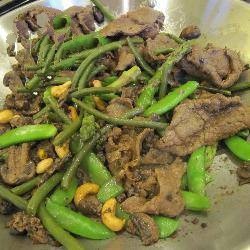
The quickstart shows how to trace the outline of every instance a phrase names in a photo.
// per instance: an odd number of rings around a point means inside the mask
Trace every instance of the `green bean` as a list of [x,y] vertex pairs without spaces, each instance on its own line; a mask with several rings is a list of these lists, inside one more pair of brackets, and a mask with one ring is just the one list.
[[41,203],[46,197],[52,189],[56,187],[60,182],[63,175],[63,173],[56,173],[51,177],[44,183],[39,187],[37,189],[32,196],[28,203],[27,208],[26,210],[28,214],[32,215],[36,215],[37,211],[38,208]]
[[[87,87],[88,82],[87,81],[91,71],[92,71],[94,67],[95,61],[92,61],[88,66],[84,72],[83,73],[79,80],[78,85],[78,89],[80,90],[86,87]],[[74,86],[72,83],[72,87],[75,87],[77,86]]]
[[66,126],[64,130],[59,133],[55,138],[53,142],[54,145],[57,146],[65,142],[75,133],[80,129],[82,121],[83,115],[84,114],[80,114],[79,118],[78,118],[70,124]]
[[191,49],[191,48],[190,44],[186,42],[187,43],[184,43],[171,54],[170,55],[167,59],[162,68],[161,85],[160,83],[159,92],[159,98],[163,98],[166,95],[167,91],[167,87],[169,75],[172,70],[173,66],[179,61],[183,58],[184,55],[188,53]]
[[108,18],[107,19],[107,20],[112,21],[116,18],[114,14],[100,1],[98,0],[91,0],[102,13],[103,13],[104,17]]
[[123,187],[119,184],[117,182],[115,179],[116,178],[112,178],[102,185],[97,195],[98,200],[103,203],[109,199],[112,198],[119,196],[120,194],[124,192],[124,191]]
[[243,90],[248,89],[250,88],[250,82],[240,82],[242,83],[237,83],[231,87],[229,89],[229,91],[235,92],[233,91],[239,91]]
[[206,146],[205,151],[205,169],[207,169],[211,166],[216,155],[217,149],[217,143],[214,144],[209,146]]
[[161,216],[152,216],[158,228],[159,232],[159,238],[163,239],[168,237],[174,233],[180,226],[180,224],[179,220],[165,217]]
[[89,81],[98,74],[106,70],[108,68],[104,65],[99,65],[97,66],[91,71],[87,80],[88,81]]
[[37,176],[32,179],[22,184],[11,189],[12,192],[17,195],[22,195],[30,191],[41,183],[42,179],[43,179],[42,176]]
[[29,91],[34,90],[39,86],[42,80],[41,79],[39,76],[36,75],[25,84],[25,88],[29,90]]
[[130,49],[134,55],[136,60],[141,67],[142,68],[150,75],[152,76],[156,73],[154,71],[146,61],[144,61],[144,60],[133,43],[129,37],[127,37],[127,42],[129,46]]
[[176,49],[172,48],[166,47],[164,48],[159,48],[155,50],[154,51],[155,56],[156,55],[163,54],[168,54],[174,51]]
[[35,64],[30,64],[32,65],[28,64],[25,64],[23,67],[24,70],[27,71],[35,71],[43,68],[45,66],[42,64],[39,65]]
[[202,146],[193,152],[190,157],[188,161],[187,168],[187,175],[188,187],[189,191],[190,191],[204,196],[206,183],[205,182],[205,146]]
[[48,213],[44,205],[44,203],[42,203],[39,208],[38,213],[38,215],[43,225],[54,238],[63,245],[66,249],[71,250],[84,250],[85,248],[70,234],[66,231],[60,226],[55,221],[52,216]]
[[97,33],[93,32],[86,35],[80,35],[76,37],[75,37],[71,40],[64,42],[60,47],[57,52],[55,56],[55,62],[59,62],[59,61],[66,53],[70,53],[78,51],[84,49],[89,49],[94,47],[97,45],[98,39],[96,38],[96,34]]
[[40,57],[38,54],[38,59],[37,64],[44,64],[44,63],[46,59],[48,54],[52,47],[53,46],[49,43],[50,44],[45,45],[43,49],[42,47],[42,51]]
[[0,185],[0,197],[5,200],[11,203],[21,210],[25,210],[27,205],[27,201],[24,199],[18,196],[12,192],[7,188],[2,185]]
[[205,196],[190,192],[184,191],[182,191],[182,195],[184,200],[186,210],[187,209],[193,211],[204,211],[210,208],[211,204],[208,198]]
[[34,115],[33,116],[34,121],[35,120],[41,117],[47,113],[48,111],[49,113],[50,107],[48,106],[46,106],[39,111],[39,112]]
[[32,55],[37,55],[39,51],[40,47],[41,44],[44,38],[43,36],[42,38],[38,38],[38,39],[35,44],[32,48]]
[[247,138],[250,134],[250,133],[249,129],[245,129],[245,130],[240,131],[237,135],[245,139],[247,139]]
[[42,68],[42,73],[45,74],[53,61],[58,47],[58,44],[54,44],[50,49],[45,60],[43,70]]
[[104,85],[103,83],[104,86],[108,85],[112,83],[118,79],[118,76],[108,76],[104,78],[103,81]]
[[50,45],[50,40],[49,35],[45,35],[42,39],[41,43],[39,47],[39,50],[37,58],[38,58],[38,63],[42,63],[40,62],[45,58],[46,54],[46,49],[47,51]]
[[100,94],[100,98],[105,101],[110,101],[114,99],[119,97],[120,96],[113,93],[109,93],[111,94]]
[[[69,55],[69,58],[74,58],[80,60],[87,58],[90,54],[94,52],[96,48],[92,48],[92,49],[83,50],[83,51],[72,54]],[[67,60],[65,59],[61,61]]]
[[231,96],[231,91],[222,89],[219,89],[214,87],[204,86],[205,85],[200,85],[199,88],[202,89],[209,91],[213,93],[220,93],[227,96]]
[[56,100],[51,94],[51,88],[47,88],[47,89],[44,93],[43,99],[46,104],[47,105],[53,110],[64,123],[69,124],[71,123],[71,121],[68,116],[64,113],[64,111],[60,109],[58,104]]
[[250,142],[247,141],[240,137],[235,135],[229,138],[224,141],[226,145],[234,155],[238,157],[240,159],[244,161],[250,162]]
[[58,84],[63,84],[68,81],[71,81],[71,78],[70,77],[62,76],[63,77],[58,76],[56,77],[52,80],[53,83],[57,85]]
[[38,124],[36,125],[27,125],[13,129],[9,130],[1,135],[0,136],[0,149],[13,145],[19,144],[20,143],[36,141],[48,139],[54,136],[57,132],[57,130],[55,126],[50,124]]
[[70,57],[69,58],[61,60],[60,62],[55,63],[55,64],[50,66],[50,69],[53,73],[53,71],[66,70],[76,66],[80,65],[79,60],[78,58]]
[[54,29],[60,29],[70,26],[71,22],[71,17],[68,15],[63,13],[63,14],[58,15],[54,17],[53,21],[53,25]]
[[105,114],[97,110],[90,107],[84,103],[74,98],[71,100],[89,113],[95,116],[100,119],[104,120],[115,125],[122,125],[138,127],[152,128],[156,129],[157,128],[163,129],[166,128],[167,124],[165,123],[149,121],[141,120],[134,120],[122,118],[112,117]]
[[182,101],[196,90],[199,84],[195,81],[188,81],[188,82],[182,85],[174,90],[147,109],[144,113],[145,116],[149,116],[153,114],[156,114],[161,115],[167,112],[172,109]]
[[182,39],[173,34],[169,33],[163,33],[166,35],[177,43],[180,44],[186,43],[184,42],[186,41]]
[[116,88],[106,87],[89,87],[91,88],[87,88],[79,90],[70,94],[70,97],[79,98],[90,95],[97,95],[110,93],[114,93],[119,91],[121,91]]

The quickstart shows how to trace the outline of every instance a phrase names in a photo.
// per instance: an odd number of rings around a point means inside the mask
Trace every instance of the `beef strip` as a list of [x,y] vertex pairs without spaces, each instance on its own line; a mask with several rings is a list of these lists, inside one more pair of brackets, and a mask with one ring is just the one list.
[[14,185],[22,183],[34,177],[35,173],[35,165],[29,158],[30,148],[30,144],[26,143],[24,143],[19,146],[11,146],[8,150],[8,157],[6,162],[0,169],[0,174],[2,179],[4,183],[11,185]]
[[115,69],[117,71],[121,71],[125,70],[129,67],[135,64],[135,58],[133,54],[127,46],[124,46],[118,50],[118,62]]
[[177,158],[170,166],[161,168],[156,168],[155,171],[159,185],[159,193],[155,196],[152,199],[148,200],[142,197],[134,196],[130,197],[122,203],[122,208],[126,211],[130,213],[134,213],[139,212],[158,215],[159,214],[166,216],[174,217],[178,215],[182,212],[184,208],[184,204],[183,199],[180,192],[181,181],[182,177],[185,172],[185,166],[181,159]]
[[89,195],[82,199],[77,206],[77,210],[84,214],[85,215],[95,216],[99,217],[101,214],[102,205],[96,197],[95,195]]
[[100,31],[102,35],[110,37],[122,35],[129,36],[139,35],[145,38],[151,37],[155,37],[156,35],[162,27],[164,20],[164,15],[163,13],[148,7],[143,7],[133,11],[131,11],[124,15],[118,18],[111,22]]
[[140,236],[141,239],[144,245],[150,245],[158,241],[159,237],[159,231],[157,226],[155,223],[153,218],[152,218],[148,215],[144,213],[136,213],[131,216],[131,217],[127,224],[126,229],[129,233]]
[[220,94],[205,94],[200,96],[200,98],[191,100],[187,100],[175,108],[173,117],[169,127],[166,129],[165,134],[157,143],[157,147],[178,156],[184,156],[190,154],[196,149],[203,145],[212,145],[218,141],[226,138],[237,133],[240,130],[250,127],[250,106],[244,106],[240,100],[240,97],[226,97]]
[[186,27],[181,31],[180,38],[188,40],[190,40],[198,38],[201,34],[199,27],[195,25],[191,25]]
[[164,34],[159,34],[154,38],[153,39],[151,38],[147,39],[146,43],[146,47],[144,53],[146,60],[153,63],[156,61],[163,61],[165,60],[167,56],[163,54],[156,55],[155,52],[155,51],[159,49],[170,48],[174,48],[178,47],[178,45],[175,41]]
[[44,244],[53,243],[54,241],[49,236],[47,232],[44,228],[39,218],[27,215],[23,212],[18,212],[12,216],[10,220],[7,224],[13,234],[26,234],[30,237],[33,242],[34,243],[39,244],[37,243]]
[[9,71],[11,72],[6,73],[4,76],[3,82],[4,86],[9,87],[12,92],[16,92],[18,88],[24,87],[23,86],[23,84],[21,79],[19,75],[14,71]]
[[128,98],[119,98],[119,97],[117,98],[112,100],[106,108],[106,111],[108,115],[114,117],[118,117],[122,115],[123,114],[128,111],[128,110],[133,108],[132,103],[132,101]]
[[223,49],[215,47],[209,43],[205,48],[201,48],[201,47],[197,45],[193,45],[191,52],[182,59],[179,64],[180,68],[187,72],[188,74],[199,78],[213,84],[217,87],[222,88],[227,88],[233,85],[239,78],[241,74],[244,69],[244,66],[238,54],[235,52],[227,48]]

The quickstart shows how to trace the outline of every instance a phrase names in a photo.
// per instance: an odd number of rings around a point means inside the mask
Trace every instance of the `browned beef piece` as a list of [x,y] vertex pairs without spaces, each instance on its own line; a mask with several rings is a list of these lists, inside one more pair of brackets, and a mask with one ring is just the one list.
[[112,100],[108,106],[106,107],[106,111],[108,115],[114,117],[118,117],[125,113],[126,112],[130,109],[133,108],[132,103],[132,101],[128,98],[117,98],[113,100]]
[[95,30],[95,26],[94,21],[93,11],[91,6],[82,7],[78,6],[73,6],[64,11],[69,15],[72,17],[71,29],[74,35],[85,33],[83,34],[89,33]]
[[178,156],[184,156],[190,154],[196,149],[203,145],[211,145],[234,134],[243,129],[250,127],[250,107],[244,106],[238,97],[226,97],[220,94],[206,94],[200,96],[200,98],[191,100],[187,100],[175,108],[173,117],[169,127],[166,129],[165,134],[157,143],[157,147]]
[[244,66],[239,56],[236,52],[226,48],[225,49],[217,48],[210,44],[208,44],[204,49],[197,45],[194,45],[191,52],[181,60],[179,64],[181,68],[185,71],[190,75],[197,77],[210,83],[220,88],[227,88],[233,85],[239,78],[241,74],[244,69]]
[[129,36],[139,35],[145,38],[154,38],[161,28],[162,28],[164,20],[164,15],[163,13],[148,7],[143,7],[133,11],[131,11],[124,15],[118,18],[111,22],[100,31],[102,35],[110,37],[122,35]]
[[0,174],[2,179],[4,183],[11,185],[14,185],[22,183],[34,177],[35,173],[35,164],[31,161],[29,157],[30,150],[30,146],[28,143],[24,143],[19,146],[13,146],[8,149],[8,156],[7,160],[5,164],[1,166],[0,170]]
[[99,217],[101,213],[102,205],[96,197],[97,196],[91,195],[89,195],[82,199],[77,206],[77,210],[78,210],[85,215],[95,216]]
[[139,212],[158,215],[159,214],[166,216],[174,217],[178,215],[182,212],[184,208],[184,204],[183,199],[180,192],[181,181],[182,177],[185,172],[185,166],[181,159],[177,158],[170,166],[162,168],[156,168],[155,171],[159,185],[159,193],[155,196],[152,199],[148,200],[142,197],[134,196],[130,197],[122,203],[122,208],[126,211],[130,213],[134,213]]
[[237,172],[237,174],[239,178],[239,184],[241,185],[245,184],[250,183],[250,164],[245,163],[244,165],[238,167]]
[[121,97],[125,98],[129,98],[132,102],[134,105],[136,101],[140,92],[141,92],[142,86],[140,85],[135,85],[137,86],[129,87],[123,87],[122,90]]
[[53,241],[49,236],[47,232],[44,228],[39,218],[31,216],[26,215],[24,212],[18,212],[12,216],[10,220],[7,224],[7,225],[10,229],[13,234],[26,234],[30,237],[33,242],[37,244],[37,243],[44,244],[52,243]]
[[199,27],[195,25],[191,25],[186,27],[181,31],[180,38],[188,40],[190,40],[198,38],[201,34]]
[[118,62],[115,69],[117,71],[121,71],[125,70],[129,67],[135,64],[135,58],[133,54],[127,46],[123,46],[122,48],[118,50]]
[[7,201],[0,199],[0,214],[7,215],[12,214],[15,210],[16,212],[16,207],[14,205]]
[[131,217],[127,224],[126,229],[129,233],[140,236],[141,239],[144,245],[150,245],[158,241],[159,237],[159,232],[158,228],[153,219],[148,215],[144,213],[136,213],[131,216]]
[[23,87],[23,84],[21,79],[18,74],[14,71],[9,71],[11,72],[6,73],[4,76],[3,82],[4,86],[9,87],[12,92],[16,92],[17,89]]
[[170,48],[176,48],[178,45],[175,41],[164,34],[159,34],[154,38],[153,39],[151,38],[147,39],[146,43],[146,47],[144,53],[146,60],[150,62],[161,61],[165,60],[167,56],[163,54],[156,55],[155,52],[155,51],[159,49]]

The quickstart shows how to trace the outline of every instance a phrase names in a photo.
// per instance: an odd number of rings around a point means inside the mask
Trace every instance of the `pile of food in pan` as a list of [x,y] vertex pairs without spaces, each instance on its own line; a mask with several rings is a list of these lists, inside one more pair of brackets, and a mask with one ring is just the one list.
[[[149,7],[141,7],[117,18],[98,1],[94,0],[95,6],[79,7],[74,6],[64,11],[43,7],[35,7],[18,16],[15,21],[19,42],[24,48],[16,52],[16,46],[8,47],[8,54],[18,61],[4,77],[4,85],[10,88],[11,94],[7,95],[3,108],[0,112],[0,192],[1,202],[0,209],[2,214],[12,214],[7,226],[13,234],[26,234],[36,243],[62,244],[68,249],[84,249],[74,236],[92,239],[108,239],[126,231],[141,238],[143,244],[149,245],[169,236],[180,228],[179,218],[185,210],[206,211],[211,207],[210,200],[206,193],[206,186],[211,180],[209,170],[219,146],[227,148],[243,163],[238,172],[241,183],[250,182],[250,144],[247,140],[250,126],[250,107],[242,103],[238,93],[250,87],[250,82],[239,82],[239,77],[248,67],[240,58],[237,52],[227,48],[218,48],[209,43],[205,48],[195,44],[193,39],[200,37],[199,27],[193,26],[186,27],[179,37],[162,31],[164,14]],[[108,23],[96,31],[96,27],[104,21],[104,16]]]

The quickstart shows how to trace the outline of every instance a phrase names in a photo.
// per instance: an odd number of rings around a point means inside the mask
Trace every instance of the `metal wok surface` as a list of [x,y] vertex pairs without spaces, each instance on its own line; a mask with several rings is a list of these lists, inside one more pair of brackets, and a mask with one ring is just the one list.
[[[222,151],[216,158],[211,168],[214,181],[208,185],[207,189],[208,195],[211,199],[213,204],[211,210],[206,214],[194,214],[190,213],[182,216],[182,225],[176,237],[164,240],[160,240],[157,244],[149,247],[144,247],[138,238],[127,234],[117,235],[114,239],[103,241],[99,241],[81,240],[87,249],[123,250],[128,249],[135,250],[148,249],[201,250],[245,250],[250,249],[250,185],[238,186],[235,170],[240,163]],[[221,47],[226,46],[241,52],[240,53],[245,62],[250,62],[250,5],[237,0],[159,0],[157,1],[150,1],[155,3],[155,8],[161,10],[165,15],[165,30],[177,34],[187,25],[194,24],[200,26],[203,36],[197,41],[201,43],[212,42]],[[4,74],[10,70],[10,62],[6,54],[6,38],[8,34],[12,32],[13,28],[12,22],[14,17],[29,7],[40,4],[61,9],[65,9],[73,5],[85,5],[89,2],[85,0],[45,0],[36,2],[9,13],[0,18],[0,107],[9,90],[3,86],[2,81]],[[11,236],[5,226],[7,218],[0,215],[0,250],[44,250],[59,249],[54,247],[43,245],[32,245],[31,241],[25,237],[17,236]],[[141,4],[141,1],[133,0],[106,0],[104,2],[119,14],[135,8]],[[250,91],[241,96],[243,100],[250,105]],[[241,80],[250,80],[250,73],[245,73]],[[199,221],[198,224],[193,224],[192,220],[197,217]],[[206,223],[207,227],[202,228],[200,223]]]

